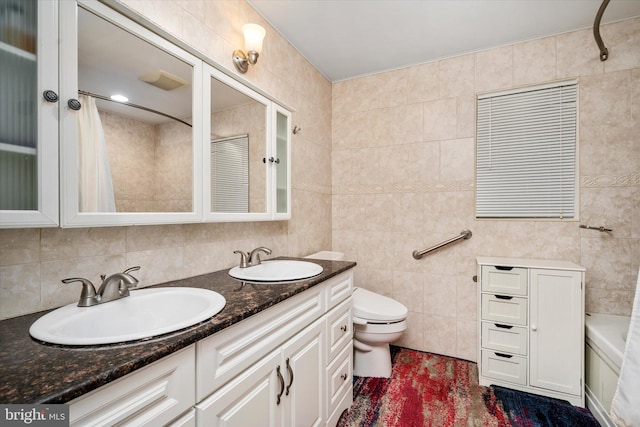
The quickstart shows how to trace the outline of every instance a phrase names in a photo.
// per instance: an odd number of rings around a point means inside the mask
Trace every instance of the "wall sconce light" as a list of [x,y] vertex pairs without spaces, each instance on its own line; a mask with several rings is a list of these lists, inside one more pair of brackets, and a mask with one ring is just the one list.
[[242,28],[244,35],[244,41],[246,52],[239,50],[235,50],[232,56],[235,67],[239,72],[243,74],[247,72],[249,64],[254,65],[256,64],[262,49],[262,45],[266,32],[264,28],[256,24],[245,24]]

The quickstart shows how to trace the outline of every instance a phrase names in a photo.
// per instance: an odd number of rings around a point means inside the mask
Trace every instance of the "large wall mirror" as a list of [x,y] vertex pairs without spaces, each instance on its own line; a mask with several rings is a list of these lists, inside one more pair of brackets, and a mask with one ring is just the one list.
[[175,56],[84,9],[78,8],[78,75],[79,101],[83,105],[78,115],[79,137],[79,212],[193,212],[193,154],[192,115],[193,67]]
[[[74,5],[77,12],[76,28],[77,66],[63,77],[67,82],[67,93],[76,92],[80,107],[77,111],[70,111],[63,124],[64,144],[68,144],[65,158],[68,163],[77,167],[77,173],[64,172],[66,191],[64,204],[67,208],[65,225],[115,225],[131,223],[152,223],[196,221],[201,218],[201,156],[202,120],[197,109],[201,102],[201,61],[155,34],[141,27],[104,5],[91,3],[91,9]],[[72,64],[62,64],[63,68],[72,68]]]

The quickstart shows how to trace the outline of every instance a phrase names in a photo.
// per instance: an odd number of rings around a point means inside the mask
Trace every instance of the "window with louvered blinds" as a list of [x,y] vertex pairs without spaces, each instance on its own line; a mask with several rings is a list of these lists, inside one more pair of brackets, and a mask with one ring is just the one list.
[[249,212],[249,189],[248,148],[249,142],[247,134],[239,136],[216,140],[211,142],[211,206],[212,212]]
[[479,96],[477,101],[476,168],[476,218],[545,218],[568,219],[577,217],[577,81],[571,81]]

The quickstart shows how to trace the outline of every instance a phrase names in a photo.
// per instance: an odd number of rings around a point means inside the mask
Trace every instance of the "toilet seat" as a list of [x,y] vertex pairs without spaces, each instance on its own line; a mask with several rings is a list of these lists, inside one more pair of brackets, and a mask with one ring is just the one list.
[[402,304],[390,298],[369,291],[361,288],[355,288],[352,295],[353,307],[353,321],[357,324],[385,324],[401,322],[406,319],[408,312],[407,308]]

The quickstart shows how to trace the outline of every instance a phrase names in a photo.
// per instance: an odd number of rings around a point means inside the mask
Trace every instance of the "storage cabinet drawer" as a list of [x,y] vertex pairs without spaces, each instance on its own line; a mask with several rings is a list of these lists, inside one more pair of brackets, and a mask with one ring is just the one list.
[[502,295],[482,294],[482,320],[489,320],[498,323],[502,323],[520,325],[527,325],[527,299]]
[[102,426],[121,425],[152,426],[165,425],[189,409],[195,401],[195,350],[193,345],[175,353],[74,400],[70,404],[70,426]]
[[482,322],[482,330],[481,334],[482,340],[480,345],[484,348],[494,350],[500,352],[505,352],[522,355],[527,355],[527,343],[528,339],[527,328],[510,325],[506,325],[498,323]]
[[527,385],[527,360],[525,357],[484,350],[482,352],[482,375],[488,377],[517,384]]
[[331,311],[327,316],[327,353],[326,360],[331,361],[351,340],[353,335],[351,314],[352,298],[350,297]]
[[481,275],[482,291],[496,294],[517,295],[527,296],[527,287],[528,269],[524,268],[493,266],[482,266],[481,271]]
[[351,389],[353,373],[353,357],[352,346],[345,347],[335,360],[331,362],[327,369],[327,391],[328,395],[327,404],[327,418],[331,415],[343,399],[344,394]]
[[352,270],[341,274],[326,281],[326,289],[327,301],[326,305],[328,310],[334,307],[344,300],[352,295],[353,291],[353,271]]

